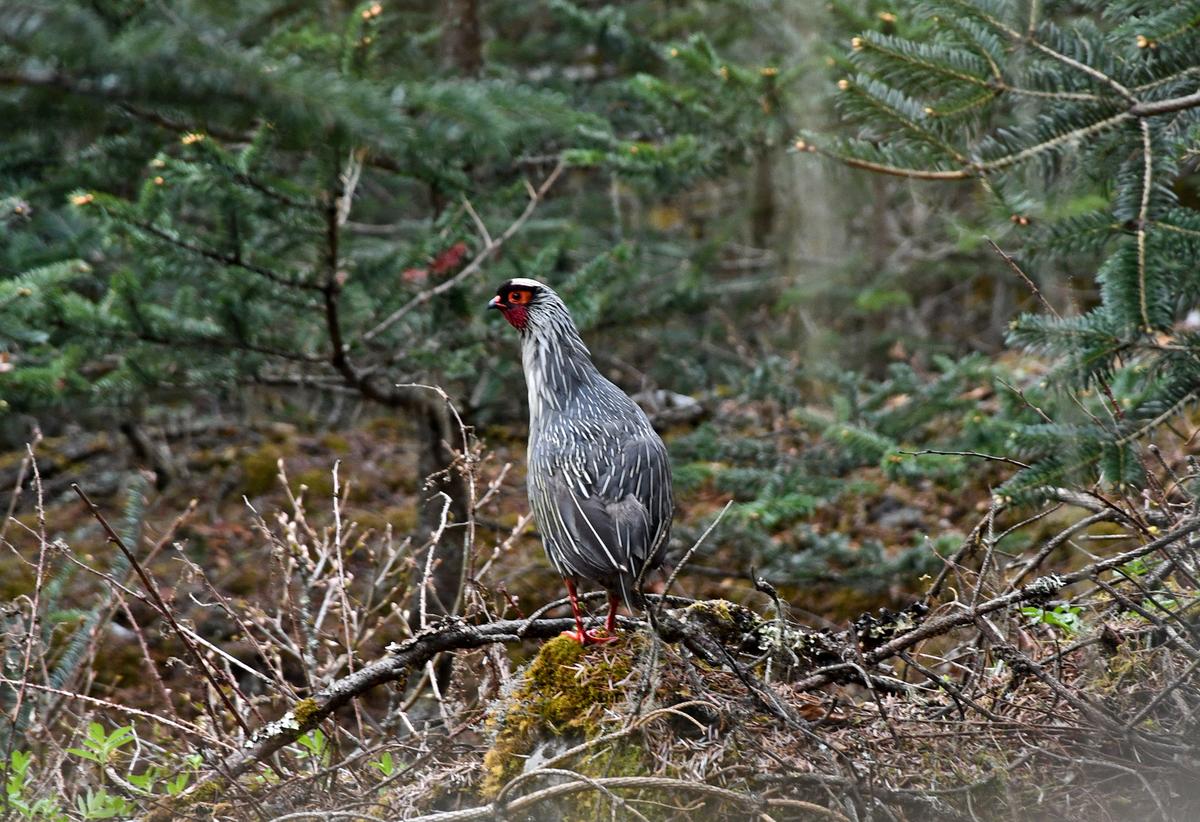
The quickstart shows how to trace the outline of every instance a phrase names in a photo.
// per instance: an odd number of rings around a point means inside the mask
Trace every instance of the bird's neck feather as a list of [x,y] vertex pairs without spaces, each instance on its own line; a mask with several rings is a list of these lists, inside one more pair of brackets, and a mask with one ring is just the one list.
[[566,315],[561,317],[553,316],[536,324],[530,324],[522,335],[522,360],[529,392],[531,427],[546,411],[562,411],[578,391],[602,378],[591,359],[590,353],[580,337],[570,317]]

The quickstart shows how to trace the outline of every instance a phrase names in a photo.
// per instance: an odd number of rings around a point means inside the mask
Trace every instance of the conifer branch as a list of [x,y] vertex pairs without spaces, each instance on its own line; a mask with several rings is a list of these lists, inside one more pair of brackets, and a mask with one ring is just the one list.
[[1200,74],[1200,66],[1191,66],[1178,72],[1134,87],[1133,91],[1138,94],[1144,93],[1178,81],[1184,78]]
[[912,456],[931,455],[953,456],[970,457],[1008,464],[1023,469],[1028,469],[1030,465],[1008,457],[967,450],[955,450],[923,449],[919,451],[899,450],[896,453]]
[[1037,40],[1026,37],[1010,29],[1009,31],[1016,40],[1027,42],[1034,48],[1055,60],[1082,72],[1096,80],[1110,87],[1126,100],[1133,103],[1137,102],[1136,98],[1129,89],[1105,73],[1093,67],[1069,57]]
[[228,143],[247,143],[251,138],[247,135],[243,134],[206,123],[203,129],[191,123],[183,123],[173,119],[157,111],[146,109],[133,103],[123,102],[118,107],[129,115],[177,134],[197,133],[203,131]]
[[152,224],[137,220],[124,219],[128,224],[175,247],[227,266],[244,270],[258,275],[278,285],[289,288],[312,291],[320,291],[322,287],[316,284],[292,279],[272,269],[243,260],[239,254],[227,254],[203,247],[178,238]]
[[[855,94],[857,98],[922,141],[937,147],[963,166],[968,164],[968,159],[946,141],[916,120],[914,114],[903,111],[903,102],[912,105],[912,101],[902,98],[900,94],[889,88],[881,93],[878,82],[868,80],[864,82],[856,82],[844,81],[840,86],[844,91]],[[895,98],[900,98],[901,102],[894,102]]]
[[201,347],[222,351],[245,351],[295,363],[314,364],[326,362],[326,358],[318,356],[264,346],[242,340],[236,341],[223,337],[181,335],[177,337],[167,337],[143,327],[124,332],[104,328],[71,326],[60,319],[54,319],[49,324],[60,329],[81,332],[107,340],[116,341],[134,341],[147,343],[165,348],[190,349]]
[[1098,95],[1084,92],[1054,91],[1047,91],[1015,86],[1011,85],[1006,82],[1001,81],[991,84],[998,91],[1016,95],[1036,98],[1062,101],[1095,103],[1104,102],[1105,98]]
[[[335,180],[332,191],[327,193],[325,207],[325,280],[318,288],[322,296],[324,322],[330,345],[329,363],[345,384],[366,398],[390,407],[424,408],[425,402],[412,392],[398,390],[375,379],[371,371],[358,369],[351,360],[340,314],[340,301],[344,276],[340,269],[340,230],[344,218],[342,200],[348,195],[345,183],[349,178],[343,174]],[[348,208],[344,214],[348,218]]]
[[1151,221],[1151,225],[1157,229],[1165,231],[1173,232],[1193,237],[1200,238],[1200,230],[1193,229],[1160,220]]
[[1200,106],[1200,90],[1191,94],[1159,101],[1145,102],[1138,102],[1127,111],[1134,116],[1144,118],[1182,111]]
[[899,167],[866,160],[842,154],[820,146],[804,143],[800,150],[819,154],[851,167],[897,177],[926,180],[953,181],[972,179],[974,175],[964,170],[935,170]]
[[1014,153],[978,163],[974,166],[983,172],[997,171],[1020,163],[1038,155],[1062,146],[1070,142],[1087,138],[1106,131],[1134,117],[1127,110],[1105,119],[1063,133]]
[[987,80],[930,59],[923,59],[915,54],[895,48],[889,48],[885,43],[869,33],[865,33],[855,41],[856,48],[866,51],[874,51],[884,55],[893,60],[917,67],[927,72],[958,80],[968,84],[984,87],[991,87],[991,83]]
[[1082,72],[1113,89],[1125,99],[1136,102],[1127,88],[1098,69],[1078,61],[1042,43],[1036,39],[1034,31],[1035,16],[1031,14],[1029,31],[1022,32],[1009,26],[994,16],[987,13],[977,6],[963,0],[952,0],[953,3],[971,15],[977,16],[992,27],[1001,32],[1016,44],[1026,44],[1040,51],[1056,61]]
[[1056,318],[1061,319],[1061,315],[1046,299],[1036,284],[1021,268],[1012,257],[1003,251],[991,238],[987,236],[986,240],[991,247],[1018,277],[1022,280],[1031,291],[1037,300]]
[[1187,392],[1155,417],[1142,423],[1135,429],[1116,440],[1116,445],[1121,446],[1131,443],[1141,438],[1155,429],[1163,423],[1180,413],[1184,407],[1200,398],[1200,386]]

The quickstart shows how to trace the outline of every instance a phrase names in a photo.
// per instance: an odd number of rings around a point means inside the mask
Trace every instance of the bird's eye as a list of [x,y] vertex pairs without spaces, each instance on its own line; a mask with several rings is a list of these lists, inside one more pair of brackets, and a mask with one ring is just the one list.
[[509,299],[510,304],[523,305],[529,303],[531,296],[531,292],[526,290],[510,292]]

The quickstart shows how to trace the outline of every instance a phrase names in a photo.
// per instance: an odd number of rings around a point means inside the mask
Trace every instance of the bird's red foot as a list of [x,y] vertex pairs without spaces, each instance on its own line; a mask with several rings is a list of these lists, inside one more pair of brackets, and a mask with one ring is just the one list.
[[614,635],[600,634],[590,631],[577,629],[572,631],[564,631],[559,635],[571,639],[585,646],[591,644],[604,644],[617,641],[618,637]]

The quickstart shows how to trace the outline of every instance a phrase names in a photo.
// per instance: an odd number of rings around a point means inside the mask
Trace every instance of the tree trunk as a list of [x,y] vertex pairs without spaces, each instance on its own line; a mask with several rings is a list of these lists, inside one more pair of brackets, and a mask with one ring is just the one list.
[[447,0],[444,13],[442,39],[441,41],[443,64],[447,70],[459,75],[477,76],[482,66],[482,43],[478,12],[478,0]]
[[764,148],[755,159],[754,169],[751,214],[751,244],[756,248],[761,249],[770,247],[770,238],[774,229],[776,213],[775,188],[774,184],[772,155],[770,150]]

